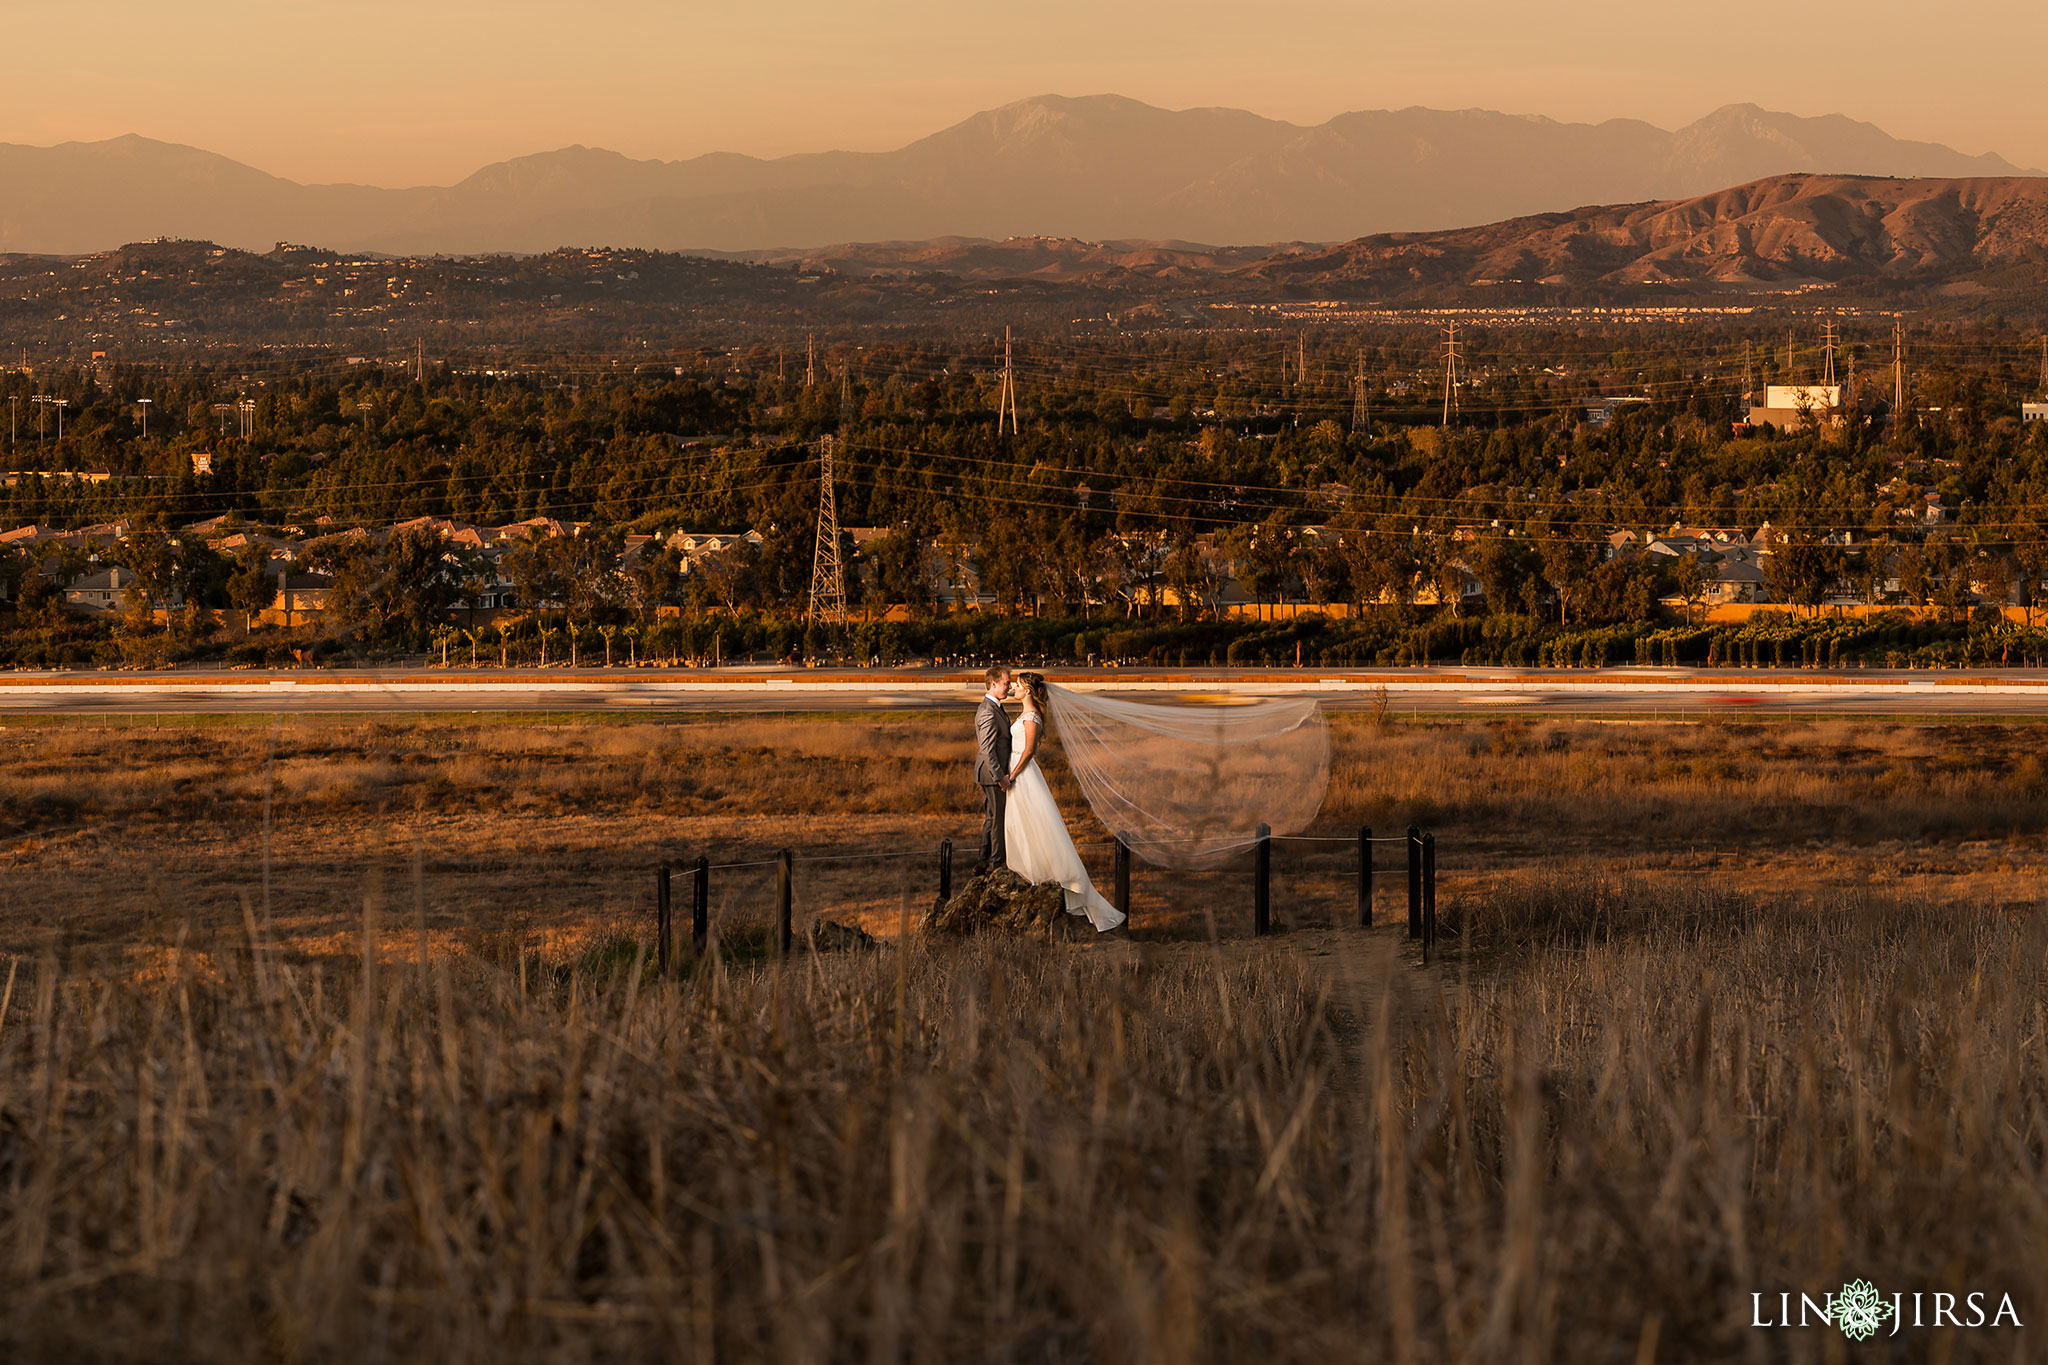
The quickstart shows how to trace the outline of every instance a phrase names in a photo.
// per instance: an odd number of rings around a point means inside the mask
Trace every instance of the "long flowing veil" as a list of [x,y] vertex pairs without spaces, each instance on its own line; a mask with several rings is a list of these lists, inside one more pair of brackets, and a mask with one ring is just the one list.
[[1329,737],[1317,700],[1285,698],[1240,704],[1182,705],[1129,701],[1048,684],[1049,703],[1060,748],[1098,820],[1148,863],[1182,869],[1213,867],[1253,845],[1262,822],[1275,834],[1297,833],[1313,820],[1325,799],[1329,772]]

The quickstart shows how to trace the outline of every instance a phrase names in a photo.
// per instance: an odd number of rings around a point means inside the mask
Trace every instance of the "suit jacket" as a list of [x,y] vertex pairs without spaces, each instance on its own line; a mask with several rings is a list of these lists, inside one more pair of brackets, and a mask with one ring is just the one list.
[[975,712],[975,729],[979,755],[974,777],[978,785],[986,786],[999,785],[1008,774],[1012,756],[1009,719],[1002,705],[985,695]]

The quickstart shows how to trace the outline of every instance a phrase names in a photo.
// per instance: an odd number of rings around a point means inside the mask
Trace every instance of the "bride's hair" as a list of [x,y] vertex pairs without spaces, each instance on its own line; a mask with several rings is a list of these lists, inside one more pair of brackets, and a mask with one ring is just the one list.
[[1042,674],[1035,672],[1020,672],[1013,675],[1014,679],[1023,686],[1028,709],[1035,711],[1042,719],[1046,717],[1049,709],[1046,682]]

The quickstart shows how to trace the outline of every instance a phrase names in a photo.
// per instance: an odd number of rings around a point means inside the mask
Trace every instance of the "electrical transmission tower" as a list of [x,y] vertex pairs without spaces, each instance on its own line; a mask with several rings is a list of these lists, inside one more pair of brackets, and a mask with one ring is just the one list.
[[1353,379],[1353,405],[1352,428],[1355,433],[1363,433],[1369,428],[1369,411],[1367,393],[1367,380],[1363,352],[1360,348],[1357,357],[1356,367]]
[[1455,390],[1457,369],[1461,355],[1461,344],[1456,337],[1456,325],[1454,321],[1446,326],[1443,356],[1445,363],[1442,425],[1447,426],[1456,402]]
[[1018,431],[1015,398],[1014,374],[1012,360],[1011,329],[1006,326],[1005,333],[1003,364],[999,397],[997,435],[1002,434],[1006,417],[1013,437]]
[[1823,385],[1832,385],[1836,384],[1834,361],[1837,338],[1833,322],[1825,322],[1823,326],[1824,372],[1822,381]]
[[846,624],[847,611],[834,488],[833,464],[836,442],[833,436],[824,436],[820,442],[820,499],[813,573],[810,589],[808,621],[836,625]]
[[1903,322],[1895,321],[1893,331],[1894,398],[1891,421],[1894,433],[1900,430],[1905,409],[1905,392],[1903,363],[1904,347]]
[[816,381],[815,352],[815,343],[814,336],[807,336],[806,363],[804,382],[804,387],[808,389],[814,386]]

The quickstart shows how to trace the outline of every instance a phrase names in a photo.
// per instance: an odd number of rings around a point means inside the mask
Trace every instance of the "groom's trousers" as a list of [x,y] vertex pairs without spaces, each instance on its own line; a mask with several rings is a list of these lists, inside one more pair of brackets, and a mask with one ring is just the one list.
[[986,807],[983,842],[978,867],[984,870],[992,870],[1006,865],[1007,859],[1004,832],[1007,797],[1007,791],[999,784],[983,784],[981,788],[984,794]]

